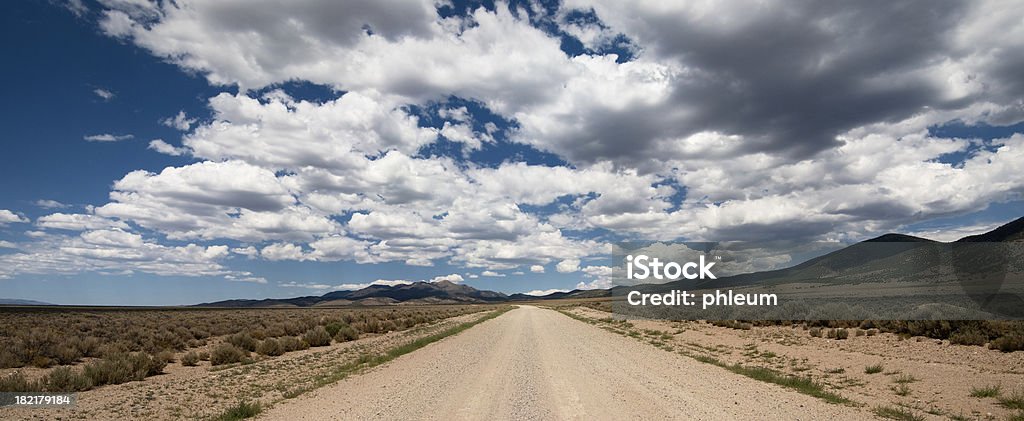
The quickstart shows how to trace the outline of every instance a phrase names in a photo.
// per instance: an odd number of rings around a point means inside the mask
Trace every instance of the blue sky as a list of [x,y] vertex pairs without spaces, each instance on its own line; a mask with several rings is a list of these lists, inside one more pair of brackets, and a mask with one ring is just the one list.
[[[724,4],[704,9],[676,3],[658,10],[603,1],[532,2],[472,4],[409,0],[390,5],[358,1],[275,10],[273,6],[230,1],[170,4],[110,0],[59,3],[28,2],[6,5],[2,15],[5,93],[3,104],[5,153],[0,159],[0,296],[70,304],[168,305],[236,298],[290,297],[383,283],[446,279],[507,293],[610,286],[607,252],[619,240],[757,240],[779,238],[850,242],[896,230],[946,241],[983,231],[1024,215],[1024,111],[1020,79],[1011,69],[1024,58],[991,51],[1022,51],[1021,22],[983,2],[904,16],[901,10],[859,10],[859,4],[786,11],[787,4],[750,12]],[[912,20],[917,31],[890,24],[892,19]],[[826,32],[819,22],[838,22]]]

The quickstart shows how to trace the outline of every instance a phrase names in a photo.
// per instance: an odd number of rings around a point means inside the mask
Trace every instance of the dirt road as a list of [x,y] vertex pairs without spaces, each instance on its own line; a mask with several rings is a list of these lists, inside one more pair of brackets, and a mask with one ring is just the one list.
[[265,419],[345,419],[685,419],[860,419],[873,418],[867,410],[832,404],[781,387],[744,377],[601,329],[550,310],[524,306],[455,336],[435,343],[371,371],[278,404],[261,416]]

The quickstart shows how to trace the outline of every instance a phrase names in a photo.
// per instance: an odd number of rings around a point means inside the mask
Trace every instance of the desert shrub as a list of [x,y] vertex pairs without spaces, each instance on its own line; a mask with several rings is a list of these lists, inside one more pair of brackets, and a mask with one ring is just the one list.
[[85,365],[84,374],[97,386],[109,384],[119,384],[131,381],[144,379],[151,370],[151,358],[145,354],[123,354],[110,354],[97,361]]
[[200,360],[199,354],[194,351],[189,351],[184,354],[181,359],[182,366],[196,366]]
[[103,341],[96,337],[90,336],[85,338],[77,344],[79,350],[83,356],[88,357],[95,357],[99,356],[99,349]]
[[210,352],[206,351],[200,351],[198,354],[200,360],[205,361],[209,361],[210,359]]
[[345,342],[355,340],[359,338],[359,334],[355,329],[348,325],[345,325],[338,330],[337,330],[333,336],[334,340],[338,342]]
[[165,364],[175,362],[175,355],[173,352],[166,350],[161,351],[154,356],[157,359],[164,362],[164,366]]
[[336,336],[339,331],[344,328],[349,326],[339,321],[333,321],[325,325],[325,328],[329,335],[332,337]]
[[303,340],[312,347],[325,346],[329,345],[331,341],[331,337],[323,326],[318,326],[306,332],[303,336]]
[[884,370],[884,366],[880,363],[868,366],[865,367],[864,372],[866,374],[875,374],[880,373]]
[[14,368],[21,367],[25,364],[8,347],[5,347],[0,344],[0,368]]
[[364,331],[368,333],[375,333],[380,332],[381,326],[379,322],[375,319],[369,319],[363,322],[364,327]]
[[54,360],[48,357],[41,355],[36,355],[29,361],[30,365],[40,368],[47,368],[52,366],[55,362]]
[[239,348],[229,343],[222,343],[213,350],[210,356],[211,365],[219,365],[240,362],[248,358],[248,351]]
[[103,344],[105,345],[100,346],[98,353],[100,357],[106,357],[110,355],[116,355],[128,353],[131,349],[125,343],[118,341],[118,342]]
[[262,341],[258,344],[256,348],[256,352],[263,355],[272,356],[277,356],[281,355],[285,353],[284,349],[281,345],[275,338],[269,338]]
[[227,342],[237,347],[246,351],[255,351],[257,345],[257,341],[251,336],[249,332],[242,332],[234,334],[228,337]]
[[1002,336],[991,341],[990,346],[991,349],[997,349],[1003,352],[1011,352],[1020,350],[1024,350],[1024,334],[1018,332],[1014,332],[1005,336]]
[[844,328],[839,328],[835,329],[831,329],[828,334],[828,338],[842,340],[848,339],[849,335],[849,331]]
[[292,351],[308,349],[309,345],[305,342],[296,337],[292,336],[284,336],[286,337],[277,338],[278,343],[282,348],[284,352],[292,352]]
[[41,389],[40,385],[37,382],[27,379],[20,371],[9,375],[0,377],[0,392],[29,392],[40,391]]
[[950,343],[965,345],[983,345],[988,342],[989,337],[974,326],[965,326],[952,333],[949,337]]
[[92,380],[82,372],[71,367],[57,367],[49,372],[41,381],[44,390],[51,392],[75,392],[89,390],[93,385]]
[[822,337],[822,328],[818,327],[814,327],[809,329],[809,332],[810,336],[815,337]]
[[82,354],[77,347],[75,341],[69,341],[69,343],[59,344],[54,351],[54,358],[58,364],[65,365],[72,364],[78,361],[82,356]]

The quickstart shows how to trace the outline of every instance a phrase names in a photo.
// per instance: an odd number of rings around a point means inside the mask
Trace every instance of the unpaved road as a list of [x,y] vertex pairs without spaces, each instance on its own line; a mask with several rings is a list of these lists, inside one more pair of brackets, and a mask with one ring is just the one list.
[[550,310],[523,306],[462,333],[430,345],[373,370],[274,406],[261,418],[288,420],[340,419],[345,420],[384,419],[738,419],[864,419],[873,417],[867,410],[832,404],[774,385],[747,378],[586,324]]

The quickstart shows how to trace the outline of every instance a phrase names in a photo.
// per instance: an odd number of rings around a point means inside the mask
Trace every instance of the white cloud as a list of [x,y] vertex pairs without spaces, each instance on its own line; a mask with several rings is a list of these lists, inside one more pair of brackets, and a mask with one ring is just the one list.
[[174,128],[180,131],[187,131],[199,120],[195,118],[189,118],[184,111],[180,111],[174,116],[160,120],[160,123],[168,127]]
[[173,156],[180,156],[185,154],[189,152],[188,148],[176,147],[166,142],[161,139],[154,139],[149,143],[148,148],[157,152],[160,153]]
[[127,229],[128,225],[121,221],[90,214],[75,214],[55,213],[39,217],[36,221],[36,225],[41,228],[79,231],[112,228]]
[[[93,239],[138,227],[173,240],[238,240],[234,254],[276,259],[431,265],[439,262],[496,273],[529,266],[534,274],[553,264],[558,273],[584,272],[587,288],[608,284],[605,268],[579,265],[583,259],[607,252],[607,244],[586,238],[602,230],[644,239],[755,239],[782,235],[812,238],[833,235],[850,238],[935,217],[975,212],[992,203],[1019,200],[1024,192],[1024,138],[1018,135],[992,141],[936,138],[927,128],[952,121],[1006,125],[1024,120],[1016,54],[1024,45],[1020,10],[984,0],[945,9],[925,4],[903,10],[844,4],[817,8],[751,7],[746,4],[623,4],[594,0],[567,0],[549,20],[597,52],[623,35],[636,47],[631,61],[597,53],[569,57],[559,49],[560,41],[499,4],[496,11],[474,10],[469,17],[438,18],[433,1],[403,1],[403,7],[359,0],[342,10],[322,4],[291,8],[263,2],[148,2],[105,0],[101,28],[220,85],[238,84],[241,89],[209,98],[210,119],[201,122],[181,112],[160,122],[184,132],[180,147],[156,138],[148,146],[160,153],[192,156],[201,162],[154,172],[133,171],[116,182],[108,203],[82,215],[53,214],[38,219],[38,228],[104,231]],[[451,97],[468,100],[515,124],[506,131],[511,140],[554,154],[571,165],[552,167],[508,161],[496,166],[417,154],[441,135],[464,145],[464,152],[488,147],[501,129],[462,106],[445,103]],[[295,100],[281,88],[254,97],[255,90],[288,81],[308,81],[335,90],[337,98],[323,101]],[[568,21],[567,11],[594,10],[601,22]],[[963,163],[945,164],[939,159],[951,153],[968,153]],[[434,109],[441,120],[413,114],[413,109]],[[119,140],[109,134],[92,136],[97,141]],[[27,234],[51,242],[47,231]],[[531,210],[550,205],[552,212]]]
[[505,277],[506,275],[498,272],[487,270],[482,272],[481,273],[482,276],[491,277]]
[[55,200],[45,199],[41,199],[34,202],[36,206],[46,209],[55,209],[71,207],[68,205]]
[[17,244],[4,240],[0,240],[0,248],[12,248],[10,249],[18,248]]
[[4,209],[0,209],[0,225],[12,223],[26,223],[30,221],[28,219],[9,210]]
[[532,290],[523,293],[526,295],[539,296],[543,296],[558,292],[568,292],[568,290],[560,289],[547,289],[543,290]]
[[576,272],[580,270],[580,259],[568,259],[559,262],[556,266],[556,271],[560,273],[571,273]]
[[90,135],[84,136],[84,139],[91,142],[116,142],[133,139],[135,135],[127,134],[121,135],[107,134],[99,134],[95,135]]
[[319,290],[323,290],[337,288],[333,285],[304,282],[288,281],[290,282],[279,283],[278,285],[282,287],[293,288],[301,288]]
[[451,275],[437,276],[428,281],[434,283],[444,281],[455,283],[460,283],[464,281],[464,279],[461,275],[457,274],[449,274]]
[[604,289],[608,289],[614,286],[610,279],[596,279],[590,282],[579,281],[575,287],[575,289],[583,290]]
[[69,0],[64,3],[64,7],[77,17],[81,18],[89,12],[89,8],[84,4],[82,0]]
[[256,247],[252,246],[242,247],[232,248],[231,251],[233,253],[245,256],[251,259],[256,257],[259,255],[259,251]]
[[307,239],[336,231],[338,227],[336,223],[307,207],[299,204],[282,181],[271,171],[238,161],[204,162],[178,167],[169,167],[157,174],[139,170],[129,173],[113,184],[115,190],[110,196],[113,201],[95,209],[97,215],[131,221],[143,227],[163,232],[173,239],[213,238],[227,238],[242,241],[290,240]]
[[352,283],[337,285],[331,288],[339,290],[357,290],[365,288],[374,285],[382,285],[389,286],[404,285],[413,283],[412,281],[400,280],[377,280],[369,283],[365,283],[353,284]]
[[93,90],[93,93],[105,101],[109,101],[115,97],[115,94],[109,90],[101,88],[97,88]]
[[229,274],[224,277],[226,280],[234,282],[244,282],[260,284],[267,284],[268,282],[265,278],[261,277],[253,276],[249,276],[245,274],[239,275],[235,275]]
[[89,272],[102,273],[123,273],[127,271],[167,276],[221,276],[238,274],[221,265],[220,261],[229,254],[228,247],[221,245],[204,246],[193,244],[182,246],[165,246],[144,238],[138,234],[117,229],[85,231],[80,235],[46,234],[34,235],[35,240],[21,244],[17,253],[0,255],[0,275],[9,276],[24,274],[53,274],[70,275]]
[[265,247],[260,251],[260,255],[264,258],[271,261],[284,260],[304,260],[304,255],[302,247],[294,244],[286,243],[275,243]]

